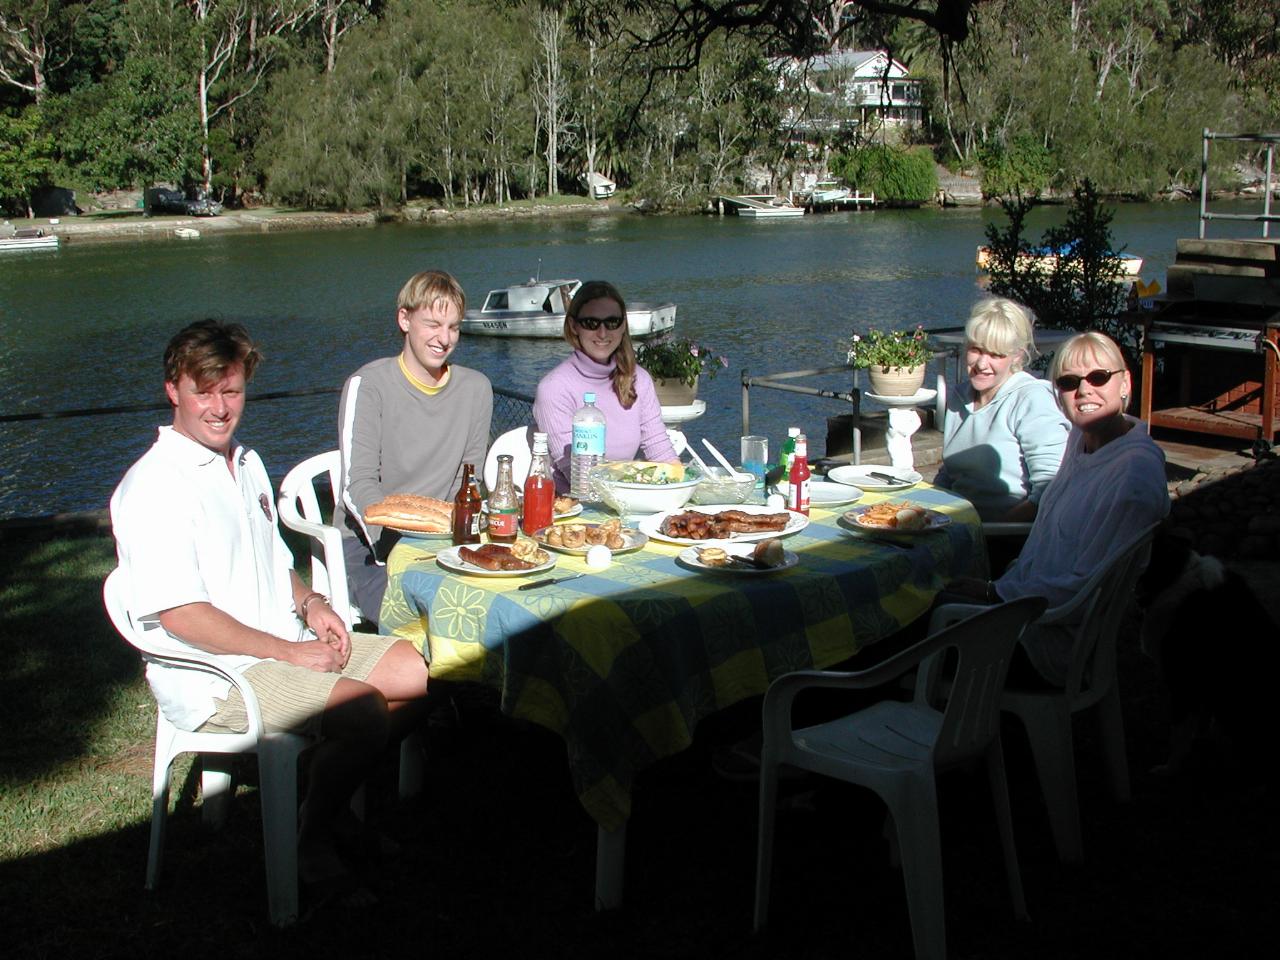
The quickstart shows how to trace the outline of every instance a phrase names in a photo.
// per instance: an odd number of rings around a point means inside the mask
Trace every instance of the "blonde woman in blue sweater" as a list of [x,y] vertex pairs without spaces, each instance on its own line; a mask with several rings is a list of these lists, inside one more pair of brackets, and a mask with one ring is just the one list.
[[943,464],[935,482],[972,502],[984,521],[1031,521],[1035,516],[1040,498],[1059,469],[1070,425],[1058,405],[1051,385],[1028,374],[1021,368],[1033,357],[1033,316],[1025,307],[1005,298],[989,298],[975,304],[965,328],[966,343],[963,358],[969,380],[949,393],[943,427]]

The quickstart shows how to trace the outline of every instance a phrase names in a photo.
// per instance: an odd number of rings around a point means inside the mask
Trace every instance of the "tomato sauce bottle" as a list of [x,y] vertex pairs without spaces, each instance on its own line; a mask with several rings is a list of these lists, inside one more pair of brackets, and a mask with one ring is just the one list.
[[546,433],[538,432],[534,434],[531,466],[523,488],[523,511],[522,530],[529,535],[552,525],[555,492],[551,469]]
[[795,441],[794,456],[789,477],[787,504],[788,509],[807,515],[810,511],[810,492],[811,472],[807,460],[807,438],[803,435],[798,435]]

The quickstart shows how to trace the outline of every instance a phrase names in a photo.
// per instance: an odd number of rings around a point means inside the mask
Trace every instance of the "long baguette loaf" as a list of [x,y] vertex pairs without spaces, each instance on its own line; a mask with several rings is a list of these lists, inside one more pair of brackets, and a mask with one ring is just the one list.
[[428,497],[406,494],[393,494],[368,507],[365,512],[365,522],[372,524],[393,526],[397,528],[430,533],[447,533],[451,531],[452,517],[452,505],[444,501]]

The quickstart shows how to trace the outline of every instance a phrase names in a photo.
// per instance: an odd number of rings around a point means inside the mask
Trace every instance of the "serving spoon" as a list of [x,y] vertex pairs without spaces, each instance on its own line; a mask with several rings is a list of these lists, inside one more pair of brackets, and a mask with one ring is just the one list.
[[738,479],[741,477],[752,476],[749,474],[740,474],[729,462],[718,449],[708,439],[703,438],[702,443],[726,471],[729,478],[734,479]]

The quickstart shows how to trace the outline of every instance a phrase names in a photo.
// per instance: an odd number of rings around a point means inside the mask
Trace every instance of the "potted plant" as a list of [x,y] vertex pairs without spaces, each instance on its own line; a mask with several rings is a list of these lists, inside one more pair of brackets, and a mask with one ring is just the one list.
[[636,349],[636,360],[653,378],[660,403],[665,406],[689,405],[696,398],[699,378],[704,372],[711,380],[721,368],[729,366],[727,358],[716,354],[692,340],[664,335],[641,342]]
[[847,361],[853,367],[867,369],[873,393],[886,396],[909,396],[917,392],[923,383],[926,365],[933,353],[922,326],[918,325],[913,331],[880,331],[872,328],[864,335],[854,334],[847,345]]

